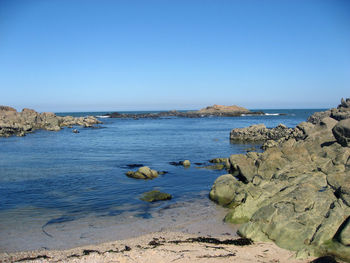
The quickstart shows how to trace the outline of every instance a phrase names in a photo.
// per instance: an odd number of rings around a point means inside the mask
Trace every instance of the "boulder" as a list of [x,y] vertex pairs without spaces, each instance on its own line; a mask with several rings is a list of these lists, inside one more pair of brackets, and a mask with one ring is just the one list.
[[161,192],[157,190],[152,190],[154,191],[145,192],[140,198],[140,200],[148,202],[154,202],[158,201],[171,200],[173,196],[167,193]]
[[158,172],[155,170],[150,169],[148,166],[141,166],[136,172],[130,171],[129,171],[125,174],[129,177],[130,177],[137,179],[152,179],[158,177]]
[[209,195],[210,199],[221,205],[226,206],[233,203],[233,202],[236,204],[240,204],[245,197],[245,194],[241,195],[240,190],[243,185],[242,183],[235,178],[230,174],[225,174],[216,179],[216,180],[211,190]]
[[189,167],[191,164],[189,160],[184,160],[182,163],[183,166],[185,167]]
[[334,126],[334,127],[332,130],[333,134],[336,139],[338,143],[345,147],[349,147],[350,145],[350,119],[345,119],[340,121]]

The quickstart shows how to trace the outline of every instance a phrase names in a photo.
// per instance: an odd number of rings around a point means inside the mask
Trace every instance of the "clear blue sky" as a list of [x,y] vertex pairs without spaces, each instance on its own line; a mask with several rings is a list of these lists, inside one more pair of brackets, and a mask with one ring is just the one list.
[[52,111],[194,109],[213,104],[238,105],[250,108],[315,108],[336,106],[342,97],[350,97],[350,1],[346,0],[205,0],[109,0],[0,0],[0,104],[13,106],[19,110],[26,106],[41,111]]

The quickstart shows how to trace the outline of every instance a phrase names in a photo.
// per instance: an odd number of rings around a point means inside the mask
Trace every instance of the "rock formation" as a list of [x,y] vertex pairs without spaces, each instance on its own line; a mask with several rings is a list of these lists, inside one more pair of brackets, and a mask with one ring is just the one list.
[[347,98],[345,101],[342,97],[341,102],[341,103],[337,108],[333,108],[329,110],[322,112],[317,112],[308,118],[308,122],[310,122],[314,124],[318,124],[322,119],[326,117],[330,117],[337,120],[341,120],[350,118],[350,98]]
[[143,118],[151,118],[172,117],[177,117],[194,118],[214,116],[227,117],[232,117],[246,115],[261,115],[265,113],[261,112],[254,112],[242,107],[236,106],[232,106],[214,105],[195,111],[176,111],[176,110],[154,113],[147,113],[133,114],[121,113],[115,112],[104,115],[113,118],[132,118],[136,119]]
[[59,131],[62,127],[71,126],[77,125],[87,127],[91,127],[95,124],[99,124],[102,123],[93,116],[85,117],[81,117],[77,118],[70,116],[61,117],[49,112],[39,113],[31,109],[23,109],[22,112],[18,112],[14,109],[10,107],[6,106],[0,106],[0,137],[6,137],[14,135],[19,136],[23,136],[27,133],[32,132],[38,129],[42,129],[52,131]]
[[[310,122],[301,123],[284,137],[265,142],[265,153],[250,152],[244,155],[231,155],[228,161],[228,174],[219,177],[211,188],[210,198],[221,205],[232,208],[225,218],[226,221],[240,224],[239,235],[259,241],[272,241],[283,248],[298,251],[298,256],[319,255],[334,255],[340,259],[350,262],[350,156],[348,120],[344,121],[338,121],[338,115],[316,114],[324,117],[314,124]],[[348,105],[349,98],[337,108],[345,112],[343,104]]]
[[280,124],[275,128],[269,129],[263,124],[256,124],[258,125],[253,125],[246,128],[237,128],[233,129],[230,133],[230,140],[235,141],[242,141],[249,142],[247,141],[261,142],[269,140],[277,140],[284,137],[289,136],[293,133],[293,129],[289,128],[282,124]]

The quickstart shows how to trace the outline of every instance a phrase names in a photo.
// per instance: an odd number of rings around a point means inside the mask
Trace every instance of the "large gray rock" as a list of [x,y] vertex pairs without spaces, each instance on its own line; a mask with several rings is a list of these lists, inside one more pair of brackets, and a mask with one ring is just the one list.
[[343,146],[348,147],[350,146],[350,119],[347,119],[340,121],[336,124],[332,130],[333,132],[334,137],[336,138],[337,142]]

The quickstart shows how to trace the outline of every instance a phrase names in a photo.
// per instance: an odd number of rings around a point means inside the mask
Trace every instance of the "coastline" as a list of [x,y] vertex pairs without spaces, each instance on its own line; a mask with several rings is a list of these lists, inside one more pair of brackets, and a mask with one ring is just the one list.
[[[240,263],[247,262],[278,262],[301,263],[311,262],[308,260],[296,259],[293,252],[277,247],[274,243],[258,242],[248,245],[243,246],[228,244],[217,244],[193,241],[200,236],[178,232],[162,232],[152,233],[128,239],[94,245],[85,246],[66,250],[35,251],[10,253],[0,253],[0,258],[1,262],[98,262],[183,262],[234,262]],[[217,238],[222,241],[232,237],[223,236],[212,236],[212,238]]]

